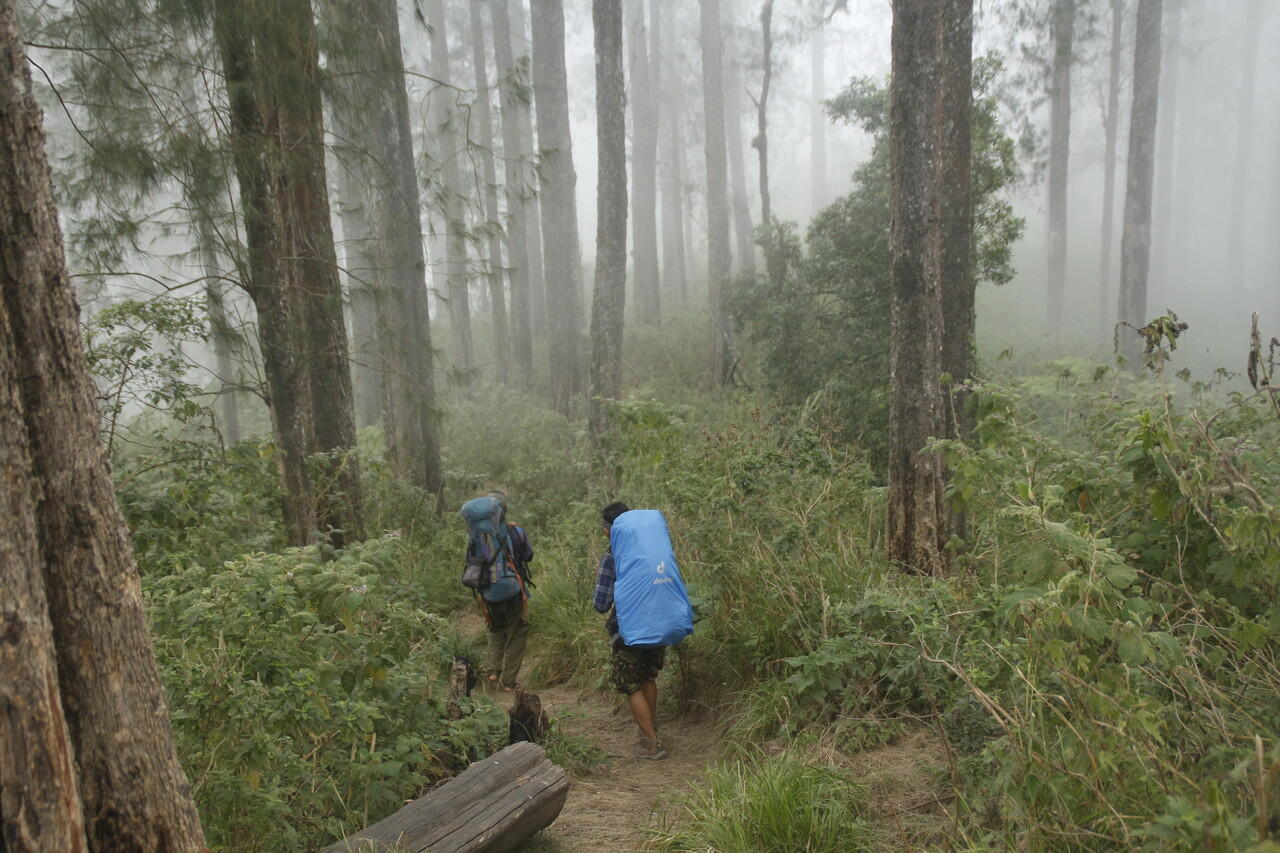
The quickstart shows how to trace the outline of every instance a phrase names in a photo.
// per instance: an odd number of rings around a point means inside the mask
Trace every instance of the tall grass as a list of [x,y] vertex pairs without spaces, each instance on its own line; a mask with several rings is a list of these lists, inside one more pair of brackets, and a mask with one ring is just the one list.
[[667,813],[663,827],[654,833],[648,849],[665,853],[801,853],[854,853],[872,848],[875,833],[861,815],[865,802],[865,791],[837,770],[809,765],[785,755],[729,764],[711,770],[705,782],[689,789]]

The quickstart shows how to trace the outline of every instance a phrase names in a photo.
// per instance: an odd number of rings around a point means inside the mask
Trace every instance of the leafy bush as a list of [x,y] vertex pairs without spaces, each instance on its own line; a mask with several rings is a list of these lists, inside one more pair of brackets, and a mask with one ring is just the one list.
[[[731,313],[759,348],[766,387],[776,399],[794,405],[820,400],[843,440],[862,446],[876,467],[882,467],[888,430],[889,342],[885,332],[890,326],[888,87],[874,80],[858,79],[828,104],[830,113],[838,119],[861,126],[874,137],[872,156],[853,173],[854,190],[818,213],[809,225],[804,252],[789,229],[779,233],[790,271],[783,281],[746,277],[727,293]],[[1003,194],[1016,178],[1015,148],[1000,124],[998,105],[992,91],[1002,69],[990,56],[974,63],[973,174],[975,260],[974,279],[1001,285],[1012,279],[1011,248],[1023,228]]]
[[433,782],[503,745],[507,729],[506,714],[485,704],[456,722],[444,714],[450,648],[444,621],[397,595],[381,578],[393,573],[400,556],[400,540],[389,537],[358,544],[323,563],[309,549],[247,556],[212,570],[194,564],[145,578],[156,649],[170,703],[179,752],[186,764],[211,845],[226,850],[308,850],[386,815]]

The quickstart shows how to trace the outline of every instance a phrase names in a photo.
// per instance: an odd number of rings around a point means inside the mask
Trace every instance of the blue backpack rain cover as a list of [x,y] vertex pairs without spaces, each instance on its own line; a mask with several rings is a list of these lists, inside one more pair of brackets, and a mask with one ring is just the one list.
[[611,525],[611,546],[616,574],[614,592],[615,608],[621,637],[626,646],[675,646],[693,631],[693,613],[674,554],[665,519],[658,510],[631,510],[620,515]]

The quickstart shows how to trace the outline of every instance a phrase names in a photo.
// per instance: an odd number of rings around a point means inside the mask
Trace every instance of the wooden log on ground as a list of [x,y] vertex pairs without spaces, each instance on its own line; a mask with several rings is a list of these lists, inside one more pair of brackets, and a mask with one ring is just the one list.
[[513,849],[557,818],[568,796],[569,780],[563,769],[548,760],[542,747],[528,741],[512,745],[473,765],[458,776],[381,821],[325,849],[324,853],[476,853],[500,853]]

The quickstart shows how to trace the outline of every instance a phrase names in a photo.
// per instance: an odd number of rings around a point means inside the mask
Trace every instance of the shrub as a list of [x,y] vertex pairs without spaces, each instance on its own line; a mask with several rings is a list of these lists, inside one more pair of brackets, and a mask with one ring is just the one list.
[[449,643],[444,622],[392,593],[380,576],[392,572],[400,556],[400,541],[384,537],[353,546],[326,563],[316,560],[314,549],[250,555],[211,570],[195,565],[145,578],[157,654],[169,699],[179,752],[185,762],[211,845],[226,850],[309,850],[386,815],[430,784],[503,745],[507,729],[506,715],[486,704],[456,722],[445,715]]

